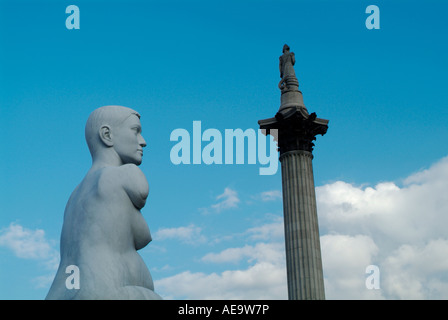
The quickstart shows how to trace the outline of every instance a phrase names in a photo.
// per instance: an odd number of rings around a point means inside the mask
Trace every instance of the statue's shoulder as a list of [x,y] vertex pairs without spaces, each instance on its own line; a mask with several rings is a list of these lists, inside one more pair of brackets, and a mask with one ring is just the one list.
[[128,164],[120,166],[120,170],[122,170],[123,183],[123,187],[126,192],[136,208],[141,209],[145,205],[146,201],[149,191],[149,186],[145,176],[143,172],[136,165],[132,164]]
[[118,170],[120,171],[120,173],[124,179],[129,179],[133,181],[137,180],[142,180],[146,181],[145,175],[144,174],[138,166],[134,164],[126,164],[119,167],[118,166]]
[[149,192],[149,185],[143,172],[135,164],[127,164],[117,167],[109,167],[101,169],[99,180],[99,186],[100,192],[107,194],[118,188],[124,190],[136,207],[140,209],[144,206]]
[[145,188],[147,184],[146,178],[144,174],[139,167],[133,164],[126,164],[121,166],[116,167],[112,166],[101,169],[98,173],[98,180],[100,185],[111,187],[122,187],[129,188],[130,186],[134,186],[137,188]]

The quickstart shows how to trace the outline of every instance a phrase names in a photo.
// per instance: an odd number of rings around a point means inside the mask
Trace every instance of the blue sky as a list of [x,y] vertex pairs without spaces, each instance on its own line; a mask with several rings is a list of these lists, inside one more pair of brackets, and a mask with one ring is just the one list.
[[[286,299],[282,226],[281,175],[259,176],[259,164],[227,165],[172,165],[170,133],[180,127],[192,132],[193,121],[201,121],[202,129],[258,129],[257,121],[274,116],[280,105],[278,58],[285,42],[296,55],[295,69],[307,109],[330,121],[327,135],[317,138],[313,161],[318,203],[327,298],[442,298],[448,295],[448,262],[439,256],[448,256],[448,237],[440,230],[448,200],[444,198],[448,132],[447,89],[447,3],[443,1],[232,1],[0,1],[0,136],[3,149],[0,165],[0,299],[44,299],[57,265],[62,216],[67,199],[90,167],[90,156],[84,138],[84,126],[90,112],[103,105],[124,105],[139,111],[147,146],[141,168],[149,180],[150,194],[143,212],[153,235],[153,242],[140,251],[155,280],[156,289],[164,298]],[[384,273],[382,290],[365,290],[365,266],[376,263]],[[73,3],[80,8],[80,30],[67,30],[65,8]],[[380,30],[367,30],[365,8],[372,3],[380,8]],[[334,252],[351,253],[342,266]],[[427,269],[431,257],[438,270]],[[407,270],[403,278],[393,270]],[[419,203],[432,202],[420,211]]]

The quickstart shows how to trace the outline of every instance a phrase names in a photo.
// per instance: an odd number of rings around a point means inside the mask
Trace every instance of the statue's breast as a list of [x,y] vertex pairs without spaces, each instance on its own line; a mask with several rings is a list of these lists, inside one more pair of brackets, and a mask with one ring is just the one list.
[[144,218],[139,210],[135,210],[135,211],[132,215],[131,227],[134,240],[134,242],[136,250],[140,250],[144,247],[152,240],[149,228]]

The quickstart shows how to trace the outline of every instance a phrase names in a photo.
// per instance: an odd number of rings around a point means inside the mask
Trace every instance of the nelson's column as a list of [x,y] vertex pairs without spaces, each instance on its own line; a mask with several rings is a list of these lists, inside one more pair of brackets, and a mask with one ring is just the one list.
[[309,114],[303,102],[302,92],[298,90],[299,84],[294,71],[295,57],[287,45],[283,46],[283,54],[280,58],[280,75],[281,79],[278,86],[281,91],[281,105],[275,117],[257,121],[261,129],[265,129],[267,134],[272,134],[277,141],[279,147],[282,177],[282,186],[286,253],[288,294],[289,300],[325,299],[322,263],[313,172],[312,161],[313,142],[318,134],[324,135],[327,131],[329,120],[317,118],[315,113]]

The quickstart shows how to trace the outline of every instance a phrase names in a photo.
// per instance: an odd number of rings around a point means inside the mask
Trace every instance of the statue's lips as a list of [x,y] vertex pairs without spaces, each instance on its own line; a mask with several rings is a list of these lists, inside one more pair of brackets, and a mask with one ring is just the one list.
[[142,156],[143,154],[143,150],[139,149],[136,151],[139,152]]

